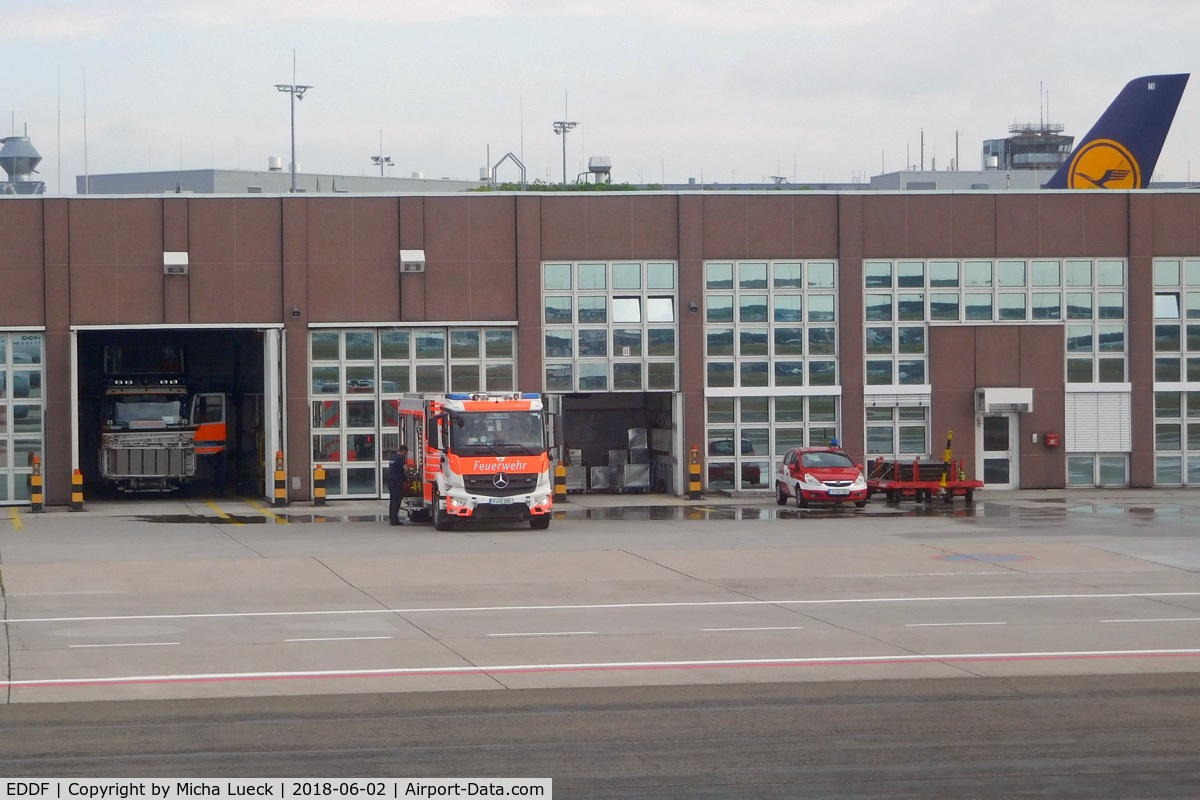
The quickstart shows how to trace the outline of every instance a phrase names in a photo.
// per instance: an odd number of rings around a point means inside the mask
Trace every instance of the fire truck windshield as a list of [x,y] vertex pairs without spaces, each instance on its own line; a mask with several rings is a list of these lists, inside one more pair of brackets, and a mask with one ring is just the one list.
[[449,414],[450,448],[453,452],[468,454],[494,453],[509,455],[536,455],[546,451],[541,415],[535,412],[521,411],[477,411],[473,412],[453,412]]
[[149,394],[145,395],[123,395],[109,398],[107,418],[111,424],[118,426],[127,426],[131,423],[140,423],[153,422],[169,424],[178,424],[182,422],[182,404],[180,400],[169,396]]

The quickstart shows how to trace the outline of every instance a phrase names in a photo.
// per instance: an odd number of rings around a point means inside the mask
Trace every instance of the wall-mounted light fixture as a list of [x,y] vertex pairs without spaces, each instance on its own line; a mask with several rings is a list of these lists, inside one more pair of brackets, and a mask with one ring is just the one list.
[[422,249],[402,249],[400,252],[400,265],[402,273],[423,273],[425,270],[425,251]]
[[186,251],[164,251],[163,256],[164,275],[187,275],[189,272],[189,253]]

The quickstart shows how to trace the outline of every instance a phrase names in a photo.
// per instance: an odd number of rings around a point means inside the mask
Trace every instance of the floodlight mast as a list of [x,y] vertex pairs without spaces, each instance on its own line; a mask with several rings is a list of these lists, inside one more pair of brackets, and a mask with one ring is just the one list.
[[566,133],[570,131],[576,127],[578,123],[573,121],[557,121],[553,123],[553,127],[556,134],[562,136],[563,148],[563,185],[565,186],[567,182],[566,161]]
[[291,127],[291,192],[295,193],[297,189],[296,180],[296,150],[295,127],[295,100],[302,100],[305,92],[314,87],[309,85],[295,85],[295,53],[293,53],[293,84],[276,84],[275,88],[281,92],[285,92],[290,95]]
[[380,156],[371,156],[372,163],[380,167],[380,173],[381,177],[384,177],[384,166],[393,166],[393,162],[390,156],[383,156],[382,135],[382,130],[380,133]]
[[393,162],[390,156],[371,156],[372,163],[380,167],[380,173],[381,177],[385,177],[384,170],[384,166],[393,166]]

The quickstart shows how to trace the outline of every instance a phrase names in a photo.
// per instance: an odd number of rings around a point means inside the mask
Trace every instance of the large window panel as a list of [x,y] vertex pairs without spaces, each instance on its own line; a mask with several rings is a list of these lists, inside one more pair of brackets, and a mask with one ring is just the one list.
[[[381,358],[385,360],[410,360],[410,331],[380,331],[380,350]],[[489,352],[489,356],[494,355]]]
[[608,382],[608,372],[609,366],[608,362],[578,362],[579,389],[583,391],[607,391],[609,387]]
[[625,324],[642,322],[642,298],[614,297],[612,301],[612,314],[614,323]]
[[739,289],[767,289],[767,275],[768,265],[764,262],[739,262]]
[[646,265],[646,276],[647,289],[670,290],[675,289],[675,264],[671,262],[651,262]]
[[[607,289],[607,265],[603,263],[581,263],[576,266],[578,275],[577,286],[579,290],[586,291],[603,290]],[[569,286],[559,287],[570,290]],[[549,289],[553,287],[545,287]]]
[[967,293],[964,298],[965,317],[967,321],[991,321],[993,317],[993,298],[992,294],[972,293]]
[[734,356],[734,328],[713,328],[709,327],[706,332],[706,356]]
[[375,360],[375,331],[346,331],[345,336],[345,359],[350,360]]
[[652,323],[675,323],[675,313],[674,298],[664,297],[649,297],[647,300],[647,322]]
[[544,279],[543,288],[548,291],[571,291],[571,265],[566,263],[549,263],[544,265],[543,271]]
[[762,323],[768,321],[767,295],[749,294],[742,294],[739,299],[739,323]]
[[800,290],[804,289],[803,280],[803,265],[798,262],[776,262],[773,266],[773,273],[774,277],[773,288],[777,290]]
[[642,264],[636,263],[613,263],[612,268],[612,282],[614,290],[638,290],[642,288],[642,281],[641,276]]
[[710,387],[724,388],[729,387],[733,387],[735,383],[735,366],[733,362],[708,361],[706,365],[706,385]]

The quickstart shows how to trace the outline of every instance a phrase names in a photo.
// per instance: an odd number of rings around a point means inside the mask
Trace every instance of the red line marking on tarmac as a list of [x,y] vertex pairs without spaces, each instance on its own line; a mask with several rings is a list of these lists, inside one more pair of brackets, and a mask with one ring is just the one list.
[[794,659],[717,663],[692,662],[637,664],[615,664],[520,666],[506,667],[502,666],[429,669],[423,668],[302,674],[248,674],[78,679],[35,681],[0,681],[0,686],[11,688],[58,688],[109,685],[142,685],[287,680],[355,679],[360,678],[468,676],[473,675],[684,670],[706,669],[900,665],[911,664],[1101,660],[1151,658],[1200,658],[1199,650],[1178,652],[1088,653],[939,656],[856,658],[852,660],[826,659]]

